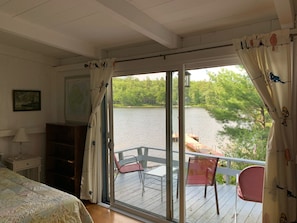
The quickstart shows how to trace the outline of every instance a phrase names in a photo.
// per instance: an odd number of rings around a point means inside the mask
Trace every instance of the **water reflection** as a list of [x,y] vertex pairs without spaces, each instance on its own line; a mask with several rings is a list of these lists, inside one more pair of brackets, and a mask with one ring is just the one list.
[[[165,148],[165,108],[114,108],[114,127],[115,151],[117,151],[133,147],[144,146],[160,148]],[[219,144],[217,137],[218,130],[222,130],[222,125],[213,118],[209,116],[208,112],[204,109],[200,108],[185,108],[185,132],[194,134],[199,136],[200,142],[213,148],[217,148]],[[178,132],[178,110],[173,108],[173,132]],[[177,146],[176,142],[173,146]]]

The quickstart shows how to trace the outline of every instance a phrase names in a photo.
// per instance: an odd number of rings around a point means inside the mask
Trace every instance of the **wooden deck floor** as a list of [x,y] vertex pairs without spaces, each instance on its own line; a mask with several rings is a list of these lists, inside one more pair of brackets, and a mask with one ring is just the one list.
[[[204,192],[204,187],[186,187],[186,219],[188,223],[204,222],[217,223],[229,223],[234,222],[235,204],[235,186],[231,185],[218,185],[218,195],[220,215],[216,214],[214,191],[213,187],[209,187],[206,200],[203,196]],[[142,184],[141,184],[137,173],[130,173],[123,175],[119,175],[115,183],[115,194],[116,200],[131,205],[136,208],[142,209],[148,212],[162,216],[166,216],[166,198],[165,187],[164,189],[163,202],[161,199],[161,192],[158,190],[146,188],[142,197]],[[262,222],[262,204],[252,202],[248,202],[238,199],[238,222],[243,223],[258,223]],[[173,199],[174,211],[174,217],[178,219],[179,202],[175,195]],[[174,193],[176,193],[176,180],[174,186]],[[160,189],[160,185],[155,184],[156,189]]]

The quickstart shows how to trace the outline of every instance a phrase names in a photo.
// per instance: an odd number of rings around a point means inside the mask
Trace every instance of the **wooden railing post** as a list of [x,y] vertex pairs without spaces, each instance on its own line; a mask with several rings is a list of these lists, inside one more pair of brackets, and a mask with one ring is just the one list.
[[[229,175],[225,175],[226,179],[226,183],[227,185],[230,184],[230,176]],[[227,160],[227,168],[230,169],[231,165],[231,160]]]
[[143,159],[143,149],[144,148],[141,147],[137,148],[137,158],[140,157],[142,158],[139,160],[142,166],[145,168],[145,159]]
[[150,150],[146,147],[145,146],[144,151],[143,158],[144,156],[143,163],[143,167],[146,168],[147,168],[147,164],[148,150]]
[[119,161],[123,160],[124,158],[123,151],[122,151],[118,153],[119,155]]

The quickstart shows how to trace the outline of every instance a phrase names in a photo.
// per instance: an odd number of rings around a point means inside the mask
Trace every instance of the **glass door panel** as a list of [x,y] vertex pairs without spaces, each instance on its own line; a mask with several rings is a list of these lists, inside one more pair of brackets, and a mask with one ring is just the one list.
[[121,166],[128,162],[133,162],[137,161],[144,169],[140,178],[139,172],[124,173],[119,173],[115,169],[114,192],[114,199],[116,203],[155,215],[166,216],[166,117],[166,73],[155,73],[146,75],[137,75],[113,78],[113,116],[114,124],[113,128],[114,136],[114,153]]

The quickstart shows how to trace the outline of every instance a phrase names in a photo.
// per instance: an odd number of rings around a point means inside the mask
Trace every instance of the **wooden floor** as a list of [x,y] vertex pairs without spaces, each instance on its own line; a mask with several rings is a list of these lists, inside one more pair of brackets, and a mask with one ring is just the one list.
[[111,210],[102,206],[96,205],[98,204],[93,204],[86,202],[84,202],[86,207],[94,221],[94,223],[101,223],[105,222],[112,223],[138,223],[140,222],[133,219],[118,213]]

